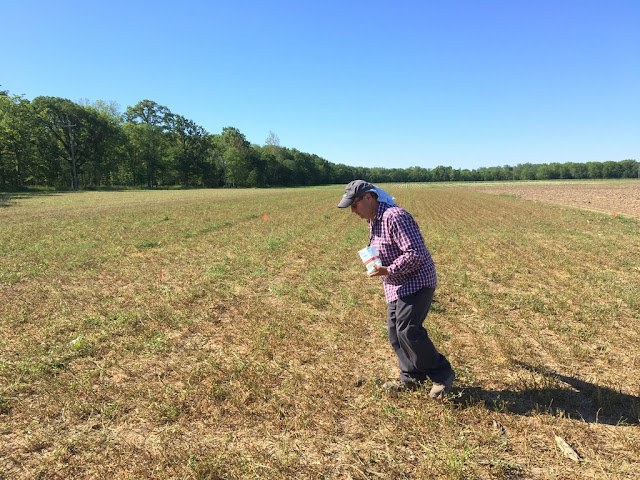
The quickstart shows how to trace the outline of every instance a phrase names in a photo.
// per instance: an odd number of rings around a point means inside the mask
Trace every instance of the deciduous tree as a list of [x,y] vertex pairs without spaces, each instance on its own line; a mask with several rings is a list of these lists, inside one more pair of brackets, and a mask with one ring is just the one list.
[[144,168],[146,176],[147,187],[151,188],[156,185],[160,174],[166,167],[168,141],[166,133],[168,131],[172,114],[168,108],[150,100],[143,100],[134,106],[126,109],[124,117],[129,126],[127,130],[131,144],[130,155],[130,160],[135,170],[140,163]]

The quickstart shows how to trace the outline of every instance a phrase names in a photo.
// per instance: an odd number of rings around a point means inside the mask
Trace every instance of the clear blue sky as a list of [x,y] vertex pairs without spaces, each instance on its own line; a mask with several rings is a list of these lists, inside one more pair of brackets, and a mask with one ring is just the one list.
[[196,122],[211,133],[220,133],[224,126],[235,126],[253,143],[262,145],[271,130],[280,138],[281,145],[322,156],[333,163],[372,167],[447,166],[467,168],[535,163],[640,160],[640,0],[481,0],[351,1],[347,0],[233,1],[55,1],[0,1],[1,88],[31,99],[39,95],[117,102],[122,109],[148,98]]

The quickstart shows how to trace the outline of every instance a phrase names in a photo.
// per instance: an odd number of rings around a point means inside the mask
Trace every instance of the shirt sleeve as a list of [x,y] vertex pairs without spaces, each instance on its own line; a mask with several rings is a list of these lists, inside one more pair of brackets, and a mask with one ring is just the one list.
[[411,215],[406,211],[389,219],[389,233],[392,240],[402,252],[387,269],[390,276],[409,273],[414,270],[420,267],[427,256],[427,250],[421,233],[417,224]]

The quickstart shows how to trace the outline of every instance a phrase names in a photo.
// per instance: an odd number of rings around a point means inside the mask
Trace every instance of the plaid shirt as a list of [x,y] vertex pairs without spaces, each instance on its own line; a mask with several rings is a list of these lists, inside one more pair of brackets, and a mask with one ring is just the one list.
[[389,275],[382,278],[387,303],[389,303],[415,292],[425,287],[435,288],[437,283],[435,266],[429,251],[426,247],[420,229],[411,215],[405,210],[399,207],[391,207],[385,203],[380,203],[375,219],[369,222],[370,236],[370,244],[375,246],[380,256],[383,266],[387,267]]

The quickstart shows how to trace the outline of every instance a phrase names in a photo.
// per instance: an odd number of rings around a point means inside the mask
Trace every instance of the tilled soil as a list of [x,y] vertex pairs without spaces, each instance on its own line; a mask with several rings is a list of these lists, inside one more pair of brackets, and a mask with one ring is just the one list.
[[602,213],[640,219],[640,180],[636,183],[614,184],[569,184],[548,185],[550,184],[517,186],[511,185],[499,186],[473,187],[474,189],[488,193],[513,195],[526,199],[550,203],[572,206]]

